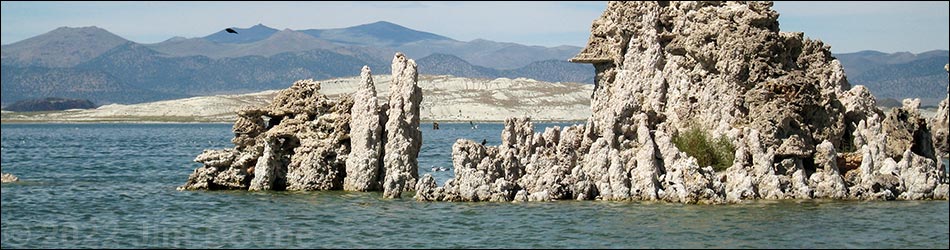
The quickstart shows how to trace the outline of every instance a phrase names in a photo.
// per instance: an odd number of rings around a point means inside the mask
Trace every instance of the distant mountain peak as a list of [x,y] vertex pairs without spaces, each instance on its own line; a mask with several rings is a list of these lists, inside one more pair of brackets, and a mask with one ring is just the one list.
[[224,28],[217,32],[202,38],[217,43],[249,43],[263,40],[280,31],[279,30],[269,27],[259,23],[259,24],[246,28],[229,27],[238,32],[237,34],[227,33]]
[[376,22],[365,24],[355,26],[353,27],[362,26],[383,26],[396,27],[409,29],[405,27],[392,22],[384,21],[378,21]]
[[375,28],[379,28],[398,29],[413,30],[404,26],[394,23],[386,21],[378,21],[370,23],[357,25],[349,27],[342,29],[356,29]]
[[77,27],[63,26],[53,30],[56,31],[91,31],[95,30],[98,31],[102,31],[109,32],[104,29],[97,26],[87,26]]
[[125,40],[117,35],[109,31],[102,28],[96,26],[92,26],[76,27],[63,26],[53,30],[43,35],[52,36],[71,36],[77,34],[82,34],[86,36],[90,34],[100,36],[107,36],[113,38]]
[[454,39],[431,33],[416,30],[394,23],[386,21],[378,21],[371,23],[358,25],[345,28],[327,29],[313,29],[300,31],[309,35],[343,45],[379,46],[386,47],[393,47],[402,45],[413,42],[428,40],[437,40],[454,41]]
[[84,27],[60,27],[49,32],[7,45],[3,45],[4,64],[11,64],[24,66],[61,67],[70,67],[91,59],[119,45],[129,41],[104,29],[94,26]]
[[267,26],[261,23],[259,23],[255,25],[241,30],[272,30],[276,31],[277,29]]

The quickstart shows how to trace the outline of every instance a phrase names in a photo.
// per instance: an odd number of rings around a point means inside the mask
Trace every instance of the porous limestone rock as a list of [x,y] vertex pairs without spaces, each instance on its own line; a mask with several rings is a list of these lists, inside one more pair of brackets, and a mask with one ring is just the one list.
[[382,170],[382,165],[380,161],[383,141],[382,126],[380,122],[379,107],[374,84],[369,67],[364,66],[361,73],[361,85],[353,97],[354,103],[351,111],[352,117],[350,121],[351,150],[346,162],[346,174],[343,189],[349,191],[380,191],[380,174]]
[[898,175],[900,179],[900,193],[896,199],[909,200],[932,199],[935,194],[936,190],[941,183],[941,179],[946,179],[944,168],[938,168],[933,159],[921,156],[914,153],[908,148],[904,153],[902,159],[897,164]]
[[438,187],[436,182],[434,178],[431,174],[426,174],[419,180],[415,188],[416,190],[415,198],[418,200],[437,201],[442,200],[441,194],[443,196],[442,187]]
[[814,197],[819,198],[842,199],[847,197],[848,193],[847,187],[837,165],[836,154],[834,147],[830,142],[825,141],[817,146],[816,151],[815,159],[816,171],[810,176],[808,184],[814,191]]
[[905,150],[910,149],[916,154],[930,158],[934,158],[935,154],[933,147],[933,138],[931,134],[926,120],[922,118],[919,111],[920,103],[920,99],[905,99],[901,108],[892,108],[886,115],[882,124],[884,132],[886,135],[886,156],[898,160],[901,158]]
[[219,189],[270,190],[314,190],[385,191],[386,197],[397,198],[403,191],[415,189],[418,176],[417,158],[421,144],[421,132],[419,128],[419,110],[422,92],[416,83],[418,77],[415,63],[398,52],[393,61],[394,78],[388,103],[380,103],[376,96],[375,88],[370,69],[364,65],[361,74],[362,81],[356,93],[344,94],[333,100],[320,93],[320,83],[312,80],[299,80],[288,88],[278,92],[271,103],[262,108],[246,107],[237,113],[238,117],[232,128],[235,147],[221,150],[207,150],[196,157],[195,161],[204,164],[193,172],[186,183],[178,190]]
[[206,189],[210,190],[227,189],[262,190],[320,190],[341,189],[345,172],[345,162],[350,149],[349,138],[350,110],[354,102],[347,94],[336,100],[331,100],[319,93],[319,83],[309,80],[299,80],[287,89],[280,91],[266,108],[245,108],[238,112],[238,118],[232,129],[235,135],[232,141],[236,147],[222,150],[207,150],[194,160],[204,165],[195,170],[180,190]]
[[255,175],[250,184],[249,190],[273,190],[286,188],[286,167],[283,156],[279,150],[285,142],[285,138],[266,137],[265,140],[264,152],[261,158],[259,158],[255,166]]
[[[920,119],[916,101],[907,101],[905,107],[885,113],[876,107],[873,95],[864,86],[851,86],[839,61],[832,56],[829,45],[805,37],[803,33],[779,32],[778,13],[771,9],[772,2],[642,2],[610,2],[602,16],[593,22],[587,46],[570,61],[593,64],[596,72],[591,105],[592,114],[584,126],[546,128],[543,133],[534,133],[529,119],[508,119],[502,134],[502,146],[486,147],[467,140],[458,140],[453,148],[453,161],[457,174],[440,189],[427,180],[424,195],[415,196],[421,200],[483,201],[538,201],[571,199],[630,200],[658,200],[687,203],[737,202],[746,199],[927,199],[941,196],[947,180],[935,163],[932,137],[926,122]],[[680,132],[693,128],[702,129],[714,137],[726,137],[736,147],[735,158],[729,169],[718,173],[710,166],[700,166],[695,158],[681,151],[672,141]]]
[[[422,98],[415,63],[398,52],[393,60],[389,101],[377,107],[362,94],[359,101],[347,96],[335,102],[318,93],[319,85],[300,82],[279,94],[268,108],[243,110],[234,126],[236,148],[206,152],[195,159],[205,165],[196,169],[183,189],[222,189],[227,188],[320,190],[345,188],[345,176],[354,177],[354,190],[370,190],[378,182],[385,198],[399,198],[403,192],[416,189],[415,199],[429,201],[541,201],[575,199],[584,200],[657,200],[686,203],[738,202],[747,199],[947,199],[948,178],[938,159],[940,125],[920,117],[918,100],[905,100],[903,107],[884,112],[876,107],[874,97],[864,86],[851,86],[840,63],[823,42],[806,38],[803,33],[779,32],[778,15],[770,2],[610,2],[606,11],[594,22],[588,46],[570,61],[593,64],[596,72],[589,120],[583,125],[547,128],[537,133],[529,118],[507,118],[499,146],[488,146],[462,139],[453,144],[454,176],[439,187],[431,175],[418,178],[417,158],[422,141],[419,127],[419,104]],[[718,173],[672,143],[681,132],[697,127],[715,138],[724,137],[736,147],[731,167]],[[372,145],[380,145],[378,172],[373,182]],[[370,137],[377,131],[373,124],[385,124],[378,144]],[[370,114],[353,121],[357,111],[371,114],[378,111],[377,123]],[[352,154],[351,142],[360,141],[359,154]]]
[[422,135],[419,129],[420,111],[419,107],[422,100],[422,92],[417,83],[418,77],[417,66],[414,60],[406,58],[404,54],[398,53],[393,57],[392,68],[392,82],[390,89],[387,120],[385,128],[386,134],[386,143],[384,147],[384,178],[383,185],[384,197],[391,198],[400,198],[402,192],[414,190],[418,177],[418,163],[417,159],[422,143]]
[[288,166],[288,190],[335,190],[342,189],[346,172],[346,163],[351,149],[349,129],[351,117],[349,112],[354,100],[348,95],[344,95],[337,101],[337,105],[330,106],[326,113],[311,121],[303,119],[294,119],[287,122],[300,122],[301,128],[294,131],[300,145],[293,149],[294,153]]

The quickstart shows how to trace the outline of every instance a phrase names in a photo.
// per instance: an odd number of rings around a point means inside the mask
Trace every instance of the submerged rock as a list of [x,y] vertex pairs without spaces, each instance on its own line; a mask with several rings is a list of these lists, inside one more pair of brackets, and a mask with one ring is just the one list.
[[16,176],[12,174],[8,173],[2,173],[2,175],[0,175],[0,182],[5,183],[19,182],[19,178]]

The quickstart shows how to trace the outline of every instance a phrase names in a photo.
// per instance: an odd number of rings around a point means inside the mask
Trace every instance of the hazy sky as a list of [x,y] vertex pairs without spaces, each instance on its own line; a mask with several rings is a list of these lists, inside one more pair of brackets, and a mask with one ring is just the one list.
[[[0,11],[2,44],[8,44],[48,32],[59,27],[98,26],[127,39],[140,43],[156,43],[175,36],[200,37],[231,27],[245,28],[260,23],[278,29],[339,28],[385,20],[414,29],[433,33],[464,41],[480,38],[495,41],[547,46],[567,45],[584,46],[588,38],[591,22],[601,15],[607,2],[136,2],[3,2]],[[817,38],[831,45],[833,53],[845,53],[866,50],[889,52],[909,51],[915,53],[950,47],[950,1],[937,2],[776,2],[774,8],[781,13],[779,21],[783,31],[803,31],[808,37]]]

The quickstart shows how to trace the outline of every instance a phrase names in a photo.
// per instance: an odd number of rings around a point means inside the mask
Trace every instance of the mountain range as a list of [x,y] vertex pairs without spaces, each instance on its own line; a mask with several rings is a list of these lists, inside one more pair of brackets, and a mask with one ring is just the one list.
[[935,106],[942,100],[946,98],[950,81],[943,65],[947,64],[950,57],[950,50],[935,50],[916,54],[907,52],[889,53],[891,54],[876,51],[864,51],[853,53],[835,55],[843,65],[850,83],[854,85],[866,85],[878,99],[893,99],[898,101],[907,98],[921,98],[922,105],[929,106]]
[[[2,46],[2,101],[4,105],[24,99],[59,97],[90,99],[100,104],[117,103],[136,103],[203,95],[244,93],[263,90],[285,88],[295,80],[309,78],[318,80],[356,75],[363,65],[369,65],[376,74],[388,74],[393,54],[400,50],[421,63],[423,74],[446,74],[486,78],[507,77],[512,78],[523,77],[553,82],[593,82],[593,66],[569,63],[565,60],[580,51],[580,47],[562,46],[552,48],[479,40],[465,42],[434,34],[415,30],[387,22],[376,22],[345,28],[333,29],[279,30],[259,24],[248,28],[233,28],[237,34],[222,31],[202,37],[193,38],[175,37],[155,44],[141,44],[130,41],[98,27],[59,28],[44,34],[11,44]],[[477,73],[467,74],[447,64],[477,69]]]
[[[231,27],[237,34],[228,33],[223,30],[203,37],[190,38],[176,37],[154,44],[135,43],[98,27],[62,28],[1,47],[0,59],[2,66],[2,94],[0,102],[4,106],[19,100],[52,97],[90,99],[98,104],[121,103],[136,103],[215,94],[235,94],[288,87],[294,80],[310,78],[317,80],[357,75],[363,65],[369,65],[376,75],[389,74],[391,58],[397,50],[417,60],[421,74],[484,78],[529,78],[550,82],[570,82],[593,83],[594,69],[590,64],[574,64],[566,61],[582,49],[575,46],[542,47],[478,39],[466,42],[427,32],[410,29],[390,22],[382,21],[345,28],[295,30],[287,29],[279,30],[260,24],[246,28]],[[867,85],[876,96],[889,98],[923,97],[925,106],[933,100],[942,99],[947,85],[946,73],[942,69],[948,58],[946,49],[918,54],[902,53],[889,54],[872,51],[835,55],[841,60],[852,83]]]

